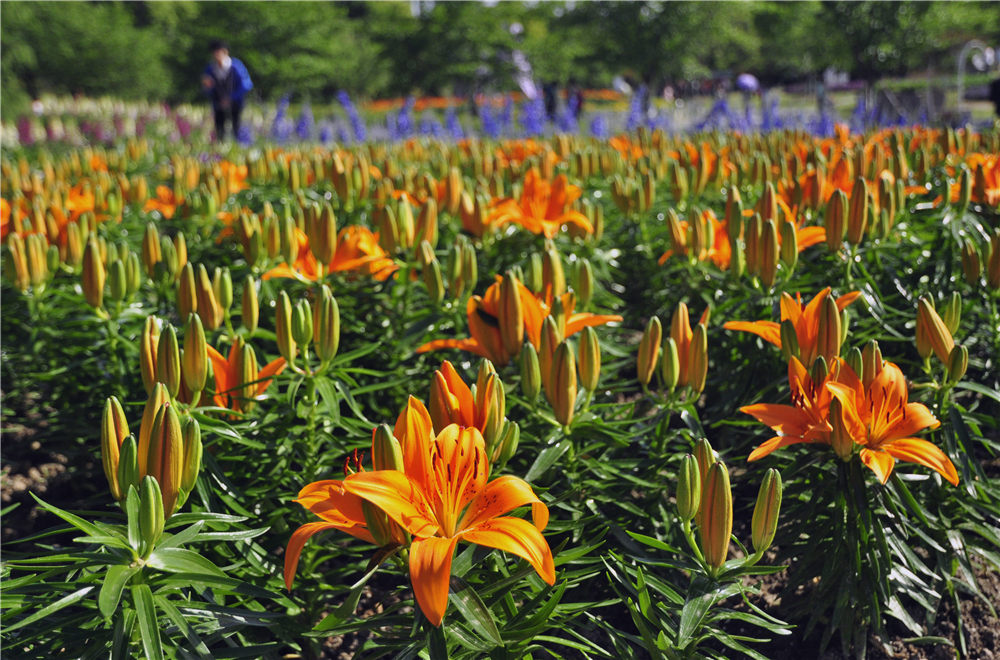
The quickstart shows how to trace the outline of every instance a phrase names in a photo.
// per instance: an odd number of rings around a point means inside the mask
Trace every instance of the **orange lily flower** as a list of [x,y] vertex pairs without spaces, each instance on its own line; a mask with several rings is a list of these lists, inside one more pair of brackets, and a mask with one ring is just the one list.
[[[411,397],[407,407],[400,416],[394,432],[402,447],[404,471],[382,470],[352,474],[344,480],[342,489],[375,505],[413,536],[409,554],[410,575],[416,599],[423,613],[433,625],[440,626],[447,608],[452,558],[459,540],[499,549],[523,558],[531,564],[546,583],[555,584],[555,573],[551,550],[541,532],[548,525],[548,510],[525,481],[508,475],[488,482],[488,463],[483,437],[477,429],[450,425],[434,438],[431,418],[423,404]],[[503,515],[524,505],[532,505],[534,525],[522,519]]]
[[[827,296],[831,295],[831,288],[827,287],[819,293],[803,308],[800,293],[795,300],[787,293],[783,293],[781,299],[781,320],[790,319],[794,324],[801,354],[801,361],[809,369],[817,357],[817,348],[819,332],[819,314],[822,304]],[[724,329],[750,332],[759,336],[769,343],[781,348],[781,339],[780,324],[772,321],[757,321],[753,322],[735,321],[724,323]],[[860,296],[860,292],[856,291],[845,294],[836,300],[838,311],[842,311]]]
[[[464,339],[443,339],[431,341],[417,349],[417,354],[444,348],[458,348],[489,359],[499,366],[506,365],[513,356],[505,349],[501,334],[500,307],[500,277],[497,282],[490,286],[482,297],[473,295],[467,303],[467,315],[471,337]],[[542,322],[550,313],[551,307],[537,298],[520,282],[515,279],[522,308],[526,339],[536,348],[540,346]],[[574,313],[575,297],[571,294],[565,294],[561,297],[567,317],[565,335],[569,337],[587,326],[596,326],[623,320],[619,315],[598,315],[590,313]]]
[[[86,212],[91,212],[95,211],[95,196],[90,186],[80,182],[68,191],[67,199],[65,209],[69,214],[67,221],[78,221],[81,215]],[[103,216],[97,219],[103,219]]]
[[756,461],[785,446],[802,443],[819,443],[830,445],[832,428],[828,420],[832,395],[825,385],[843,378],[851,383],[860,382],[853,370],[840,358],[834,360],[829,373],[821,382],[814,382],[808,370],[798,359],[793,357],[789,362],[788,371],[792,405],[772,404],[756,404],[740,408],[741,412],[753,416],[760,422],[772,428],[778,435],[761,444],[749,456],[748,461]]
[[578,186],[570,185],[566,176],[561,173],[551,184],[532,168],[524,177],[522,193],[520,201],[510,198],[495,200],[492,204],[494,209],[490,216],[490,224],[498,225],[508,221],[517,223],[535,234],[542,234],[547,238],[553,238],[559,231],[563,225],[570,225],[586,233],[593,233],[593,227],[587,218],[582,213],[569,209],[569,205],[582,194]]
[[[238,343],[234,342],[227,358],[210,345],[207,346],[208,356],[212,363],[216,384],[214,401],[217,406],[237,411],[241,410],[241,401],[235,394],[238,387],[242,385],[238,371],[238,363],[239,347]],[[255,387],[255,398],[261,396],[267,389],[271,383],[271,378],[282,373],[286,366],[286,361],[282,356],[267,364],[257,375]]]
[[[713,236],[712,247],[706,250],[702,245],[697,255],[698,261],[710,260],[721,269],[728,270],[731,259],[731,252],[728,234],[728,223],[724,221],[720,222],[712,209],[707,209],[702,212],[702,216],[709,225]],[[688,256],[689,249],[690,223],[682,219],[677,223],[681,231],[672,238],[681,256]],[[659,265],[664,265],[669,258],[676,253],[673,248],[664,253],[658,260]]]
[[483,406],[479,407],[472,392],[449,361],[443,361],[441,368],[435,372],[430,395],[430,412],[435,432],[439,432],[452,423],[462,427],[478,429],[481,433],[485,433],[488,422],[489,406],[490,397],[486,398]]
[[145,203],[143,210],[147,212],[155,210],[159,212],[166,219],[172,219],[176,211],[177,205],[173,190],[169,187],[164,185],[160,185],[156,187],[156,196],[148,199]]
[[[393,260],[389,258],[378,243],[378,234],[358,225],[350,225],[340,230],[337,240],[337,246],[333,260],[329,265],[327,272],[357,271],[368,274],[378,281],[385,281],[398,267]],[[288,277],[315,281],[320,277],[318,264],[309,246],[309,240],[305,233],[296,228],[296,234],[299,246],[297,257],[293,265],[282,263],[265,273],[261,279],[267,280],[276,277]]]
[[951,460],[933,443],[910,436],[926,428],[936,429],[941,424],[923,404],[909,403],[906,380],[901,371],[895,364],[887,363],[866,389],[860,381],[827,384],[827,388],[842,404],[845,429],[857,443],[864,446],[860,455],[861,461],[873,471],[881,482],[885,483],[891,474],[896,460],[918,463],[936,471],[956,487],[959,482],[957,472]]

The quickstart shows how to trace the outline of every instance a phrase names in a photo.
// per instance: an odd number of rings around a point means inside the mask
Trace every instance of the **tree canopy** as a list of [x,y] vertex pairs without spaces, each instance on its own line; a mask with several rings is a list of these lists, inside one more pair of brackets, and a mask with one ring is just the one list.
[[339,89],[369,97],[415,93],[439,94],[513,89],[513,51],[524,53],[537,80],[564,84],[573,79],[586,86],[605,86],[619,73],[650,85],[722,71],[750,71],[770,85],[811,78],[831,65],[867,81],[946,63],[969,38],[1000,45],[1000,12],[989,2],[736,2],[724,3],[599,1],[585,3],[491,2],[177,2],[114,2],[58,3],[11,1],[0,6],[4,106],[16,107],[29,97],[46,91],[167,100],[193,100],[199,96],[198,76],[208,59],[206,44],[211,38],[224,38],[248,67],[262,98],[291,94],[327,100]]

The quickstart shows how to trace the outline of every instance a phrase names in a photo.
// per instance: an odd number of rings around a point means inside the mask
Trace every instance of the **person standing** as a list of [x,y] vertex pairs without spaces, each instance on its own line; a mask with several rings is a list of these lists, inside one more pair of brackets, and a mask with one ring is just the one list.
[[228,116],[231,123],[232,136],[236,137],[240,126],[240,115],[242,111],[245,94],[254,87],[245,66],[240,60],[230,57],[227,42],[214,40],[208,45],[213,59],[204,72],[202,79],[202,86],[212,99],[217,141],[223,140],[225,136],[225,125]]

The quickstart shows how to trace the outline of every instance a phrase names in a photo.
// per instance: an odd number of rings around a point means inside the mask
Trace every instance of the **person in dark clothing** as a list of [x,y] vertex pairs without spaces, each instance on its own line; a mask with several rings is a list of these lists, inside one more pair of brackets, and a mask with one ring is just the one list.
[[989,97],[995,107],[995,112],[998,118],[1000,118],[1000,78],[996,78],[989,86]]
[[209,45],[209,49],[212,54],[212,61],[205,70],[202,79],[203,87],[212,100],[216,130],[216,141],[222,141],[225,136],[225,125],[228,116],[231,122],[233,136],[237,136],[245,93],[254,88],[246,68],[240,60],[229,57],[228,44],[222,41],[214,40]]

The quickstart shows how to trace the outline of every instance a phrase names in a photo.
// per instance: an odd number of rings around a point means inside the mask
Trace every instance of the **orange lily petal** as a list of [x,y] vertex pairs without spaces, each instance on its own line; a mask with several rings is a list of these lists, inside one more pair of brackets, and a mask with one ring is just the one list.
[[286,589],[291,590],[301,552],[307,540],[317,533],[331,529],[339,529],[338,525],[328,522],[311,522],[301,526],[295,531],[290,539],[285,553],[284,568],[284,573]]
[[404,473],[394,470],[380,470],[354,474],[347,477],[343,483],[346,490],[382,509],[387,515],[416,537],[425,537],[432,536],[440,532],[440,528],[433,515],[419,485]]
[[616,315],[600,315],[589,313],[573,314],[566,322],[566,337],[570,336],[580,331],[585,327],[591,326],[592,327],[604,325],[611,322],[621,322],[623,317]]
[[283,357],[279,357],[265,366],[258,374],[257,396],[262,395],[272,382],[270,378],[281,374],[287,365],[286,361]]
[[499,549],[523,558],[531,564],[546,583],[552,585],[555,581],[554,563],[549,546],[542,535],[533,525],[522,519],[506,517],[492,519],[462,533],[462,538],[469,542]]
[[784,435],[782,436],[776,436],[763,443],[754,450],[747,459],[750,461],[755,461],[765,457],[780,448],[794,444],[805,443],[813,444],[815,441],[798,436]]
[[757,321],[753,322],[737,321],[724,323],[724,329],[748,332],[755,334],[761,337],[766,341],[780,348],[781,344],[780,335],[780,325],[771,321]]
[[883,450],[898,460],[915,463],[931,468],[939,473],[954,486],[958,486],[959,480],[958,475],[955,467],[951,460],[935,445],[927,441],[915,438],[902,438],[881,445]]
[[885,451],[863,448],[860,454],[861,461],[874,472],[881,483],[886,483],[893,470],[895,459],[893,456]]
[[450,584],[450,571],[455,547],[459,541],[458,537],[448,539],[435,537],[414,539],[410,547],[410,576],[415,597],[424,615],[433,625],[440,627],[447,608]]
[[519,478],[507,475],[489,482],[479,495],[470,503],[459,525],[463,528],[471,528],[525,505],[532,504],[532,510],[536,528],[541,532],[547,525],[549,515],[547,506],[535,495],[529,484]]

